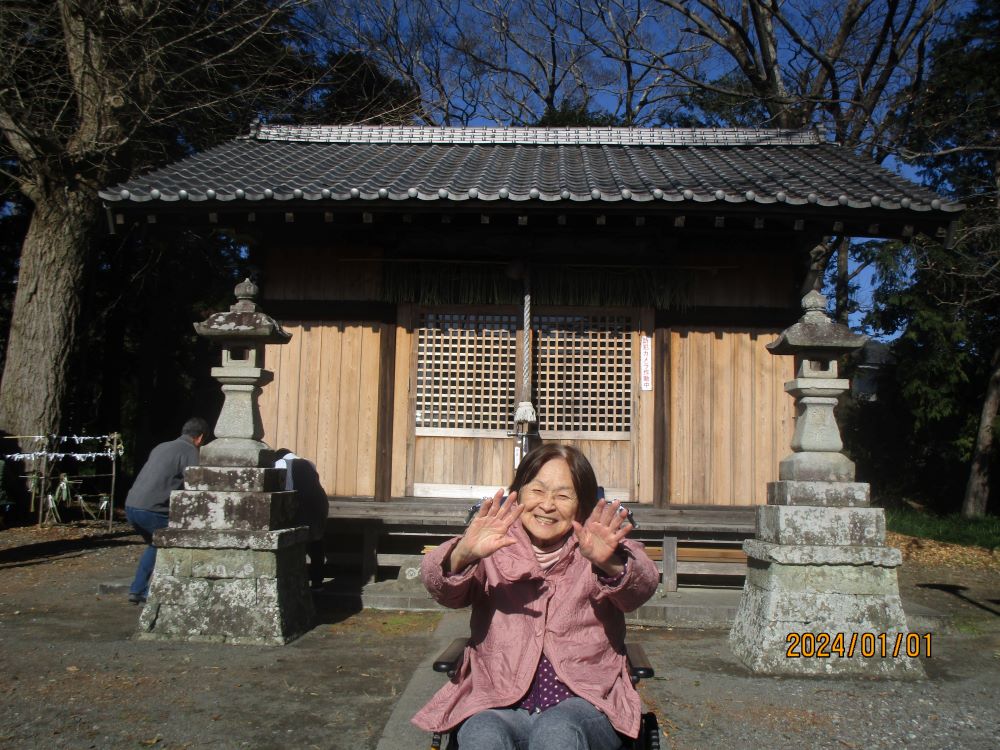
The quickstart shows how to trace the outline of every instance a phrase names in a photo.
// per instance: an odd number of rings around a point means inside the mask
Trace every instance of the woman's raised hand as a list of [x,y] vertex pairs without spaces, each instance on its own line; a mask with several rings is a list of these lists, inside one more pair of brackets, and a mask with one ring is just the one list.
[[620,501],[616,500],[609,503],[601,497],[590,515],[583,524],[573,520],[573,528],[578,540],[581,554],[610,577],[617,575],[624,569],[624,561],[615,553],[619,545],[633,528],[622,508]]
[[504,491],[500,488],[492,498],[486,498],[449,557],[449,570],[456,573],[480,559],[486,558],[502,548],[516,543],[514,538],[507,535],[507,531],[521,514],[523,509],[517,501],[517,492],[512,492],[505,502],[501,503]]

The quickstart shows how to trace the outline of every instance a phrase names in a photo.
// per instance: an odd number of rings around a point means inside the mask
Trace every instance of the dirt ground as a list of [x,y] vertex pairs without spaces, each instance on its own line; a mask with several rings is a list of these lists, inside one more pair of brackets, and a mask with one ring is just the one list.
[[125,601],[125,594],[98,595],[98,584],[131,579],[141,546],[140,538],[120,529],[116,536],[74,534],[35,534],[33,529],[9,529],[0,533],[0,748],[374,748],[397,696],[424,655],[439,617],[435,614],[337,611],[319,601],[319,626],[289,646],[276,648],[132,641],[139,610]]
[[[0,748],[375,748],[390,711],[417,664],[426,656],[438,614],[337,611],[319,598],[320,625],[287,647],[244,647],[131,640],[139,610],[126,602],[124,594],[98,595],[98,584],[130,579],[142,543],[121,525],[112,532],[91,526],[38,531],[32,527],[0,530]],[[748,675],[729,653],[724,631],[641,629],[633,637],[644,642],[659,675],[641,686],[646,701],[661,716],[667,748],[757,747],[997,747],[1000,730],[995,706],[1000,680],[1000,568],[990,556],[972,566],[912,554],[900,572],[901,592],[905,598],[953,615],[951,628],[934,634],[934,656],[924,661],[930,680],[916,683],[758,678]]]

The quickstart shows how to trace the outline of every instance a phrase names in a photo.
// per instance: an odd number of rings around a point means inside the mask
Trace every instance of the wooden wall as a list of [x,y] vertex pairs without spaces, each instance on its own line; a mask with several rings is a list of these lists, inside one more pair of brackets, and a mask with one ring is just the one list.
[[670,504],[746,505],[766,503],[766,482],[777,479],[778,462],[792,451],[789,446],[794,423],[793,400],[782,387],[794,375],[793,358],[772,356],[764,346],[776,338],[777,331],[756,329],[724,330],[701,328],[674,328],[670,333],[670,400],[667,483]]
[[719,308],[786,307],[797,300],[798,285],[794,266],[788,262],[788,257],[778,253],[739,251],[700,248],[694,252],[680,252],[671,256],[672,262],[685,269],[691,280],[686,301],[689,307],[706,307]]
[[376,248],[361,248],[339,247],[335,251],[331,248],[292,245],[267,254],[264,273],[266,299],[271,300],[309,300],[342,301],[377,300],[382,297],[382,263],[379,257],[382,253]]
[[414,494],[428,496],[447,496],[461,491],[456,488],[448,489],[440,485],[483,487],[481,494],[492,494],[497,488],[509,486],[513,478],[512,441],[507,438],[416,436],[413,479],[416,486]]
[[274,380],[262,389],[261,408],[265,442],[276,448],[287,448],[316,464],[324,488],[329,495],[354,496],[373,496],[375,490],[376,439],[381,325],[325,321],[321,323],[302,321],[282,321],[282,325],[293,337],[288,344],[266,346],[265,367],[274,373]]

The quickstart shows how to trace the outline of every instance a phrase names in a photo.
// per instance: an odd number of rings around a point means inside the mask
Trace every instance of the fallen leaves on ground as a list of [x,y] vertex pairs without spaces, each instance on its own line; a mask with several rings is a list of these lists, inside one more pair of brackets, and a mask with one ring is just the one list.
[[928,565],[942,565],[948,567],[961,567],[1000,571],[1000,555],[997,550],[992,551],[981,547],[967,546],[949,543],[892,532],[887,532],[887,544],[902,551],[904,561]]
[[116,520],[109,531],[107,520],[98,521],[86,520],[84,521],[74,521],[63,524],[43,526],[33,524],[0,529],[0,551],[33,544],[58,541],[70,541],[107,536],[111,537],[134,531],[126,521]]

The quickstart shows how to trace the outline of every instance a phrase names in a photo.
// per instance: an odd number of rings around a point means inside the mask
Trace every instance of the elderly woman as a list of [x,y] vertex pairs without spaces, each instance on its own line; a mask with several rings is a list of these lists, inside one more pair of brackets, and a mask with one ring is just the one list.
[[618,501],[598,500],[595,475],[585,456],[573,447],[550,444],[530,452],[520,463],[506,502],[502,502],[502,491],[485,501],[463,535],[439,547],[424,558],[421,574],[426,587],[440,604],[456,608],[472,605],[471,640],[456,675],[412,719],[416,725],[428,731],[449,731],[458,726],[459,747],[469,750],[516,749],[613,750],[621,745],[620,734],[636,737],[640,721],[640,700],[628,676],[624,645],[624,613],[640,606],[655,592],[659,573],[638,543],[625,539],[632,527]]

